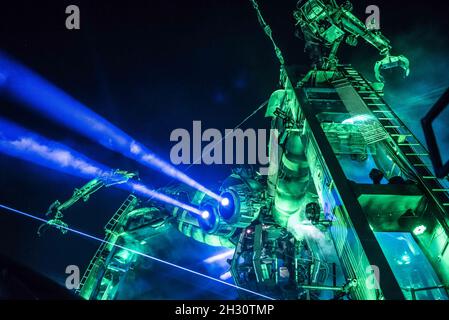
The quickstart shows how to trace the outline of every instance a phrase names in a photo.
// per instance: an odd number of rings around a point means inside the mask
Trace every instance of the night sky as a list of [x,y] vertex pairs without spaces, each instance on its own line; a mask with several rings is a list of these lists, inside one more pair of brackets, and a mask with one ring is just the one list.
[[[0,50],[10,55],[101,115],[167,160],[172,144],[169,139],[171,131],[177,128],[191,129],[193,120],[201,120],[204,128],[232,129],[271,95],[277,88],[279,67],[270,43],[261,29],[249,1],[194,0],[190,1],[30,1],[3,1],[0,5]],[[353,1],[356,14],[364,19],[366,6],[373,4],[380,6],[382,31],[392,42],[394,54],[406,54],[411,60],[411,76],[406,80],[389,84],[386,91],[387,99],[420,138],[419,120],[449,85],[449,6],[445,1],[430,0],[423,2],[377,1]],[[63,236],[52,230],[40,240],[36,235],[37,223],[2,211],[0,215],[0,252],[13,258],[58,281],[63,281],[65,266],[72,264],[85,268],[98,244],[68,234]],[[85,180],[60,173],[0,154],[0,203],[41,216],[53,201],[68,199],[74,188],[85,184]],[[98,145],[19,105],[5,99],[0,94],[0,115],[49,138],[63,143],[110,167],[139,171],[144,181],[155,187],[167,185],[168,179]],[[294,36],[294,21],[292,15],[296,0],[263,0],[260,5],[288,64],[308,65],[308,61],[303,52],[303,43]],[[80,203],[67,212],[67,221],[72,226],[102,237],[102,227],[128,194],[109,188],[96,194],[88,204]],[[357,48],[343,48],[340,60],[352,64],[369,78],[373,78],[373,66],[378,57],[376,50],[361,42]],[[229,174],[229,166],[195,166],[187,172],[207,186],[215,186]],[[70,31],[65,28],[65,7],[70,4],[77,4],[81,11],[81,30]],[[269,124],[261,112],[243,126],[247,128],[266,128]],[[174,257],[179,247],[166,246],[166,250]],[[185,260],[191,265],[199,256]],[[447,132],[441,132],[443,139],[449,139]]]

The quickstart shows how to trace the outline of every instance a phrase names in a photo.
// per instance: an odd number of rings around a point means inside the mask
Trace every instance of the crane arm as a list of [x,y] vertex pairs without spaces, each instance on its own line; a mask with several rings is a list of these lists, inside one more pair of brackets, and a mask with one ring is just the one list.
[[68,209],[83,198],[84,203],[89,200],[90,196],[102,188],[125,183],[130,179],[136,176],[138,174],[119,170],[115,170],[100,177],[95,178],[80,188],[76,188],[73,193],[72,197],[62,203],[58,200],[52,203],[46,213],[51,219],[46,223],[40,226],[37,233],[40,235],[46,226],[54,226],[64,234],[67,232],[67,224],[61,220],[64,216],[62,212]]
[[365,24],[348,10],[342,7],[341,16],[341,24],[344,30],[354,37],[355,39],[359,37],[363,39],[379,51],[379,52],[384,58],[376,63],[374,69],[375,77],[378,82],[386,82],[381,72],[384,70],[396,68],[398,67],[403,69],[406,77],[410,74],[410,62],[404,55],[394,56],[390,54],[392,47],[389,40],[379,31],[370,30]]

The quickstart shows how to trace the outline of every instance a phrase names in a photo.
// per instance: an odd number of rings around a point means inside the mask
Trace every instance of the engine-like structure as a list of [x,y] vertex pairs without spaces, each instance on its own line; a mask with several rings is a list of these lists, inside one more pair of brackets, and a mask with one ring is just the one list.
[[[301,1],[294,15],[312,61],[312,69],[306,74],[297,73],[295,68],[287,68],[281,60],[281,89],[272,94],[265,114],[271,121],[273,132],[269,149],[277,148],[270,160],[269,176],[262,176],[252,168],[236,168],[217,190],[223,199],[220,203],[203,193],[181,185],[162,189],[161,192],[200,208],[204,215],[193,215],[185,210],[129,196],[106,227],[106,238],[87,269],[80,288],[80,295],[87,299],[114,299],[120,286],[120,280],[136,262],[136,254],[124,248],[148,253],[148,239],[173,227],[186,236],[211,246],[232,248],[234,253],[229,266],[235,285],[279,299],[448,299],[446,286],[449,282],[448,227],[449,198],[447,182],[437,179],[431,171],[426,150],[384,101],[381,84],[370,82],[349,65],[342,65],[337,58],[338,48],[344,43],[355,47],[358,40],[364,40],[378,49],[384,59],[376,65],[376,77],[380,81],[384,70],[399,67],[408,75],[409,61],[403,56],[391,56],[391,44],[380,32],[371,30],[351,13],[350,3],[338,5],[334,0]],[[255,299],[250,293],[242,291],[240,297],[244,299]],[[261,24],[266,22],[259,16]]]

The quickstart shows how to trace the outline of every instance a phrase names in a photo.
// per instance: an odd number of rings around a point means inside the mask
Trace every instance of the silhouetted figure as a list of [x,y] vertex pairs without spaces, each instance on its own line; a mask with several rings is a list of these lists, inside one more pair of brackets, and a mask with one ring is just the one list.
[[389,181],[389,184],[394,185],[402,185],[406,184],[406,182],[403,178],[399,176],[394,176],[396,177],[392,177]]
[[384,177],[384,176],[383,172],[378,169],[374,168],[374,170],[373,168],[369,174],[370,179],[373,181],[373,184],[377,185],[381,184],[381,182]]

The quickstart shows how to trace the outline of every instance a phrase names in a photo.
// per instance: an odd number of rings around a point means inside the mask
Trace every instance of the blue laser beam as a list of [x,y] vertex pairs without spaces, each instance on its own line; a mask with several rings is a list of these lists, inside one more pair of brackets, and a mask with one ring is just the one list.
[[181,202],[166,195],[149,188],[142,184],[134,181],[131,181],[126,184],[118,185],[119,188],[123,188],[131,192],[154,199],[179,207],[197,215],[202,216],[202,212],[197,208]]
[[24,105],[67,127],[113,151],[117,152],[146,166],[159,171],[204,193],[221,202],[220,196],[213,192],[173,166],[160,158],[142,144],[136,141],[130,136],[78,101],[16,61],[9,57],[4,53],[0,52],[0,87],[7,97]]
[[18,158],[52,169],[83,178],[92,178],[106,175],[111,170],[106,167],[94,162],[85,156],[58,143],[48,140],[41,136],[33,133],[5,119],[0,118],[0,152],[16,158]]
[[[115,178],[111,175],[112,169],[105,166],[94,161],[72,149],[33,133],[7,120],[0,118],[0,152],[16,158],[22,159],[42,166],[79,177],[91,179],[96,178],[108,178],[108,181]],[[147,197],[182,208],[197,215],[203,214],[200,210],[149,188],[143,184],[130,179],[127,183],[114,185],[117,187]],[[124,178],[117,175],[118,182]]]
[[[72,228],[61,226],[61,228],[83,237],[121,249],[168,266],[193,274],[197,276],[202,277],[227,286],[252,294],[268,300],[276,300],[270,297],[245,288],[241,287],[207,275],[193,270],[149,255],[117,244],[77,230]],[[33,219],[42,223],[48,223],[48,221],[28,213],[0,204],[0,208],[29,218]]]

